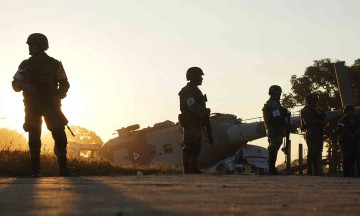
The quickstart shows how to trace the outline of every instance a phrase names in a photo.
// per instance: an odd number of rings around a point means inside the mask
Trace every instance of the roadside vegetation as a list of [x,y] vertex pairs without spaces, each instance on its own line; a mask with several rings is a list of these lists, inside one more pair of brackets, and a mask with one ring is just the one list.
[[[124,165],[115,164],[99,158],[79,158],[71,157],[70,151],[69,154],[68,166],[71,172],[81,176],[102,176],[125,175],[139,175],[174,174],[181,173],[183,169],[167,164],[139,165],[134,164]],[[31,172],[30,156],[28,150],[27,140],[24,135],[15,130],[4,128],[0,128],[0,177],[26,177],[30,176]],[[58,170],[56,158],[53,152],[54,142],[50,132],[45,132],[42,136],[41,162],[42,176],[58,176]],[[72,129],[77,136],[72,137],[68,130],[66,130],[69,144],[75,143],[100,145],[104,143],[93,131],[77,126],[71,126]]]
[[[80,176],[104,176],[127,175],[146,175],[169,174],[177,174],[182,172],[181,168],[178,168],[174,166],[165,164],[157,164],[144,166],[142,165],[119,165],[100,159],[89,159],[83,158],[79,159],[73,158],[69,158],[68,164],[70,171]],[[28,151],[20,150],[0,150],[0,177],[26,177],[30,176],[31,172],[30,156]],[[47,152],[41,155],[42,176],[58,176],[58,171],[56,158],[53,153]]]

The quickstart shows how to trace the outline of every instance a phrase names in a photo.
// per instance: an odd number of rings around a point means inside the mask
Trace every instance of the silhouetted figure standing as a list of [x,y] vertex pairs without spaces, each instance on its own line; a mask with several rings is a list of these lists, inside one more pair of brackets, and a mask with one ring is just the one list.
[[307,164],[307,175],[313,175],[317,176],[322,175],[321,163],[323,147],[324,128],[326,116],[325,112],[318,110],[316,107],[318,100],[318,96],[314,93],[310,93],[306,95],[306,100],[307,104],[301,111],[301,120],[303,124],[302,128],[306,131],[305,136],[306,141],[308,149]]
[[181,113],[179,116],[179,121],[184,130],[183,148],[182,155],[183,157],[184,173],[189,174],[201,174],[202,172],[197,165],[197,158],[200,153],[201,149],[202,136],[202,132],[204,125],[204,120],[209,118],[210,113],[210,109],[206,108],[206,95],[203,95],[198,86],[202,84],[202,75],[204,75],[203,71],[198,67],[192,67],[187,70],[186,77],[189,82],[187,84],[179,93],[180,99],[180,107]]
[[283,143],[283,138],[285,137],[285,133],[289,126],[286,120],[287,110],[281,106],[280,101],[282,90],[280,86],[276,85],[272,85],[269,89],[269,93],[270,97],[268,101],[264,105],[263,109],[262,109],[265,126],[269,144],[268,149],[268,159],[269,171],[270,175],[279,175],[279,173],[275,166],[277,158],[278,151]]
[[41,143],[41,135],[42,117],[44,117],[47,127],[51,132],[55,142],[54,152],[57,158],[60,176],[65,176],[72,175],[68,173],[66,150],[67,144],[67,138],[65,132],[65,126],[68,122],[61,110],[61,99],[65,98],[70,86],[65,72],[61,62],[47,55],[45,52],[48,48],[48,40],[45,35],[38,33],[34,33],[29,36],[26,43],[28,44],[31,57],[21,62],[16,73],[13,78],[12,85],[14,91],[18,92],[23,91],[25,111],[25,122],[23,126],[24,130],[28,132],[29,146],[31,158],[32,173],[32,177],[41,177],[40,159]]
[[341,147],[343,164],[343,173],[344,177],[349,177],[354,176],[351,170],[355,164],[357,168],[357,175],[360,176],[360,135],[360,126],[358,118],[355,114],[355,110],[354,106],[350,105],[346,105],[344,108],[344,116],[340,119],[338,123],[339,143]]

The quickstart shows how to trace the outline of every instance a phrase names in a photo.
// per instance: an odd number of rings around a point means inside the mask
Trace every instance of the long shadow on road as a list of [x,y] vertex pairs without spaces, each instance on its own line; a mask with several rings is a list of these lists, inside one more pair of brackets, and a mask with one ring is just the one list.
[[35,187],[39,179],[23,178],[16,178],[18,179],[10,178],[2,178],[0,181],[0,215],[17,215],[21,216],[26,215],[31,215],[31,211],[35,208],[34,202],[35,198]]
[[[49,178],[40,178],[36,179],[30,178],[6,178],[0,179],[0,215],[15,216],[34,215],[39,216],[44,215],[48,216],[55,215],[101,215],[112,216],[135,215],[169,215],[171,212],[164,212],[153,208],[140,201],[135,200],[125,195],[120,189],[116,189],[106,184],[107,179],[113,180],[112,177],[102,177],[100,182],[98,178],[80,177],[65,178],[57,177],[51,177]],[[121,177],[117,177],[116,180],[121,180]]]
[[108,180],[121,180],[121,177],[115,177],[117,178],[109,177],[99,177],[104,181],[100,181],[99,178],[83,177],[78,177],[76,178],[69,178],[67,179],[71,184],[73,186],[72,193],[77,197],[75,206],[78,213],[86,215],[112,215],[116,216],[131,215],[169,215],[171,212],[165,212],[158,210],[154,209],[150,206],[140,201],[135,200],[131,198],[122,192],[121,189],[116,189],[105,183]]

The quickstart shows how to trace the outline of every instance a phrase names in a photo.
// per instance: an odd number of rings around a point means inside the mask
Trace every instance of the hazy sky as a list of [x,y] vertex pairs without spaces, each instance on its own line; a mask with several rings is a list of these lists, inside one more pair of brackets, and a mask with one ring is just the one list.
[[360,58],[358,50],[360,46],[360,1],[321,0],[315,1],[275,0],[271,1],[261,0],[112,0],[16,1],[0,0],[0,69],[1,73],[0,86],[0,117],[7,117],[0,121],[0,127],[22,130],[24,114],[21,94],[13,91],[11,87],[12,77],[21,61],[29,57],[26,41],[29,34],[36,32],[44,33],[49,39],[49,55],[62,61],[71,85],[68,95],[63,102],[63,111],[67,115],[71,125],[79,125],[94,131],[106,142],[115,130],[138,122],[143,127],[151,126],[155,123],[167,120],[176,121],[179,110],[178,92],[186,84],[185,73],[190,66],[200,66],[205,74],[201,90],[208,95],[208,106],[215,112],[234,114],[244,119],[261,116],[261,108],[268,97],[267,93],[270,85],[277,84],[282,86],[285,93],[290,90],[290,78],[292,74],[302,75],[306,67],[312,65],[313,60],[327,58],[344,60],[348,65],[352,65],[355,59]]

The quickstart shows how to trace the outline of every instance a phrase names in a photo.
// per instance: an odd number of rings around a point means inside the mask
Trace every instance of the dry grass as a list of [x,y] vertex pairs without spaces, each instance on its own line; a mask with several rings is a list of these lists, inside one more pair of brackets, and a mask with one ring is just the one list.
[[[70,158],[68,162],[68,166],[71,172],[81,176],[103,176],[126,175],[136,175],[139,171],[145,175],[168,174],[177,174],[182,172],[182,169],[171,165],[166,164],[142,165],[138,165],[134,164],[130,165],[120,165],[108,162],[101,159],[80,159]],[[29,155],[28,151],[14,150],[16,151],[6,150],[0,150],[0,176],[7,177],[28,177],[31,173],[30,155]],[[56,158],[53,153],[42,153],[41,158],[42,176],[58,176],[58,170]]]

